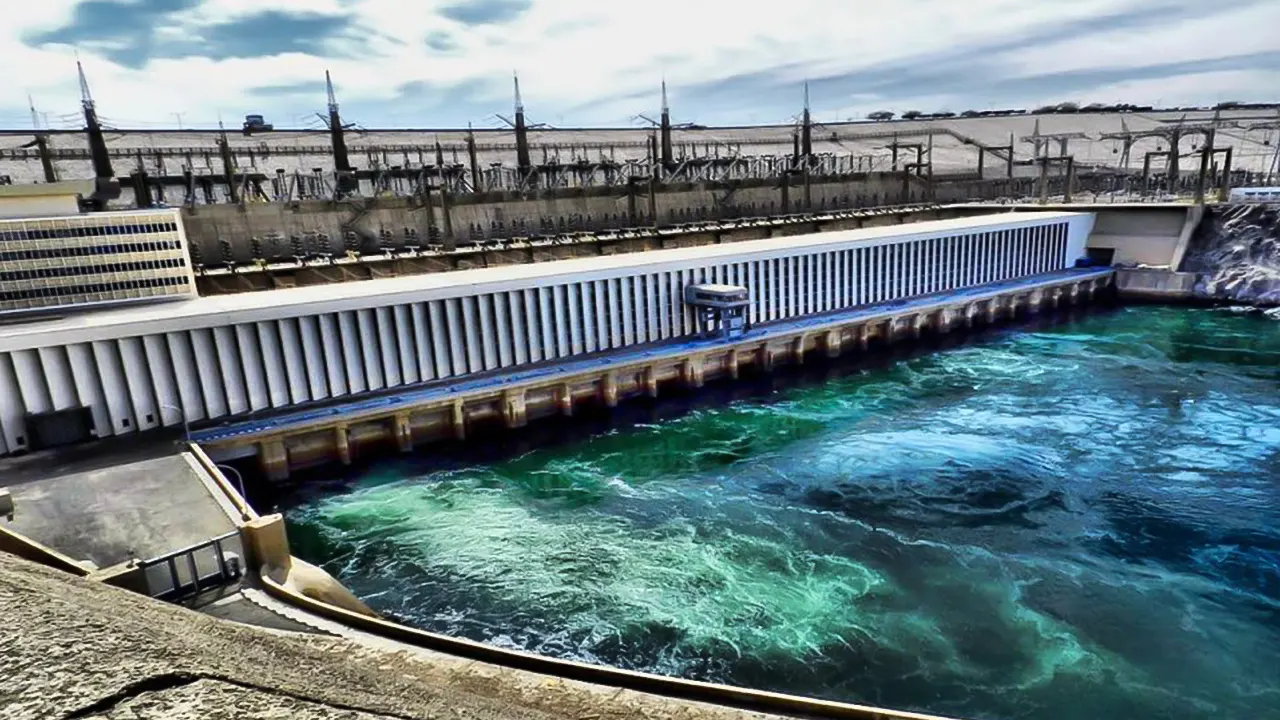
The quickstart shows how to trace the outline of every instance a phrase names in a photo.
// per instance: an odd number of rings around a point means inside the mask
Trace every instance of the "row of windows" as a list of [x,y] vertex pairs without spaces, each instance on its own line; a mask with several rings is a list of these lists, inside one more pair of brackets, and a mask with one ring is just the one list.
[[28,300],[69,296],[120,293],[135,289],[168,287],[189,285],[189,279],[183,275],[178,277],[161,277],[133,279],[124,281],[67,286],[49,286],[37,289],[17,290],[0,290],[0,309],[4,309],[3,304]]
[[31,227],[29,220],[22,229],[4,229],[0,224],[0,242],[56,239],[65,238],[89,238],[144,234],[173,233],[177,231],[177,223],[172,221],[132,222],[115,225],[72,226],[62,227]]
[[91,265],[80,265],[57,267],[48,267],[26,270],[0,271],[0,282],[103,274],[112,273],[130,273],[154,270],[185,267],[187,264],[185,258],[166,258],[153,260],[142,260],[131,262],[121,262]]
[[179,240],[157,240],[152,241],[125,243],[87,245],[71,247],[30,249],[0,251],[0,262],[5,262],[28,259],[53,259],[65,257],[87,257],[103,255],[130,253],[176,251],[182,248]]

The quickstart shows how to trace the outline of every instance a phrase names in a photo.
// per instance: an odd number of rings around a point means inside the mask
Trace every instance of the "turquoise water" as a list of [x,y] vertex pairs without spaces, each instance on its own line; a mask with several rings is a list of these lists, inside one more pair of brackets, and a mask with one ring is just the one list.
[[639,421],[541,431],[545,437],[387,461],[283,501],[296,553],[321,564],[376,609],[419,627],[555,656],[778,691],[980,718],[1280,718],[1280,322],[1261,315],[1206,309],[1131,307],[1048,328],[1014,330],[881,366],[741,392],[744,397],[640,409]]

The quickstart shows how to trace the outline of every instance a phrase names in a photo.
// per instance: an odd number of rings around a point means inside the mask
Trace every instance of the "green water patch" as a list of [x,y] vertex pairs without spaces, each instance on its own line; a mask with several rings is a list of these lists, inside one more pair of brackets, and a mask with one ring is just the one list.
[[1280,370],[1280,323],[1265,317],[1212,310],[1135,307],[1057,327],[1015,331],[871,370],[835,373],[828,380],[587,434],[572,434],[519,452],[397,458],[284,502],[295,552],[324,566],[375,608],[418,627],[556,656],[752,687],[971,717],[1067,718],[1268,717],[1280,699]]

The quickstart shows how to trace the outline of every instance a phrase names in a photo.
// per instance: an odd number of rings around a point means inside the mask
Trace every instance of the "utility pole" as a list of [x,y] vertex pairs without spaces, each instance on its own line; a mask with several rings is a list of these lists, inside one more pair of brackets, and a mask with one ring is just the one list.
[[466,144],[469,161],[472,184],[472,193],[478,193],[483,192],[482,183],[478,163],[476,142],[474,132],[469,121],[466,139]]
[[517,155],[517,166],[519,174],[521,188],[527,183],[534,185],[531,175],[532,168],[525,115],[519,84],[518,75],[513,70],[514,98],[514,128],[516,137]]
[[114,180],[115,176],[105,138],[89,88],[86,76],[82,64],[77,60],[82,107],[91,160],[95,177],[95,190],[90,197],[85,200],[86,207],[93,211],[105,210],[110,200],[120,197],[119,183]]
[[[41,113],[37,112],[30,94],[28,97],[33,127],[36,131],[34,143],[38,150],[46,183],[56,183],[58,179],[49,144],[49,137],[47,133],[41,131]],[[47,130],[47,113],[44,125]]]
[[673,159],[672,132],[666,82],[664,77],[661,86],[661,103],[662,101],[660,126],[661,140],[661,161],[664,169],[668,174],[672,169],[674,164]]
[[800,151],[804,159],[804,162],[807,167],[811,162],[812,154],[812,121],[810,107],[809,84],[807,80],[804,83],[804,104],[802,118],[801,138],[800,139],[801,144]]
[[110,159],[104,135],[96,113],[96,107],[91,95],[82,64],[77,60],[77,65],[82,101],[82,109],[85,120],[90,149],[90,154],[96,177],[100,179],[109,179],[115,176]]
[[357,188],[357,181],[353,174],[345,141],[344,130],[339,112],[339,108],[329,71],[325,70],[325,76],[327,99],[328,120],[335,170],[335,196],[340,199],[355,192]]
[[217,142],[219,149],[223,166],[224,175],[228,190],[228,199],[230,203],[239,203],[241,198],[236,182],[234,159],[229,144],[226,132],[221,119],[219,119],[220,134]]

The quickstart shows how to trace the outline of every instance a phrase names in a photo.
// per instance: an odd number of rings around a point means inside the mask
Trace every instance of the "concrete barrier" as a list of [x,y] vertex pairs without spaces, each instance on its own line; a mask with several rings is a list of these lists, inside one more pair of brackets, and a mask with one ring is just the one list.
[[1116,271],[1116,286],[1118,294],[1123,298],[1163,300],[1185,300],[1193,298],[1197,274],[1186,272],[1176,272],[1164,269],[1152,268],[1121,268]]
[[71,573],[80,577],[86,577],[98,568],[92,562],[76,560],[25,536],[0,525],[0,552],[7,552],[31,561]]
[[324,570],[292,556],[290,552],[284,519],[279,513],[252,519],[244,523],[240,529],[242,542],[251,571],[296,594],[362,616],[376,618],[377,614],[357,598]]
[[1069,211],[1094,213],[1096,220],[1086,248],[1110,256],[1110,263],[1119,267],[1138,266],[1177,269],[1193,234],[1204,216],[1204,207],[1185,203],[1074,203],[1040,204],[1020,203],[1011,205],[973,204],[944,206],[939,212],[943,216],[967,216],[973,214],[989,214],[1004,209],[1010,212]]

